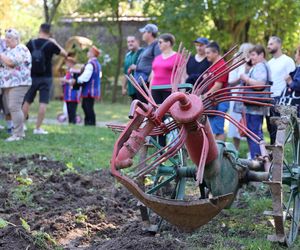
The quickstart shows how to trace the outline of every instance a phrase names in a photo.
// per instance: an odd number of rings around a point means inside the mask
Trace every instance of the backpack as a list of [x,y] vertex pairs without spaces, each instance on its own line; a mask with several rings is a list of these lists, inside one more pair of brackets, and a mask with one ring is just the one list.
[[32,60],[32,73],[40,75],[44,74],[46,71],[46,63],[45,54],[43,50],[46,46],[46,45],[50,43],[50,41],[46,41],[39,49],[37,47],[36,49],[35,41],[33,40],[30,42],[32,43],[33,51],[31,52]]

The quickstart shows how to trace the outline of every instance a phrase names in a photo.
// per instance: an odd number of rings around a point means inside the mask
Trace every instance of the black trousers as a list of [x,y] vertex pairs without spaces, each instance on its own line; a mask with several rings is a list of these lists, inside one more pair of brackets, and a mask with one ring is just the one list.
[[83,98],[82,103],[82,108],[84,112],[85,117],[84,118],[84,125],[89,126],[95,126],[96,124],[96,116],[94,110],[94,98],[88,97],[87,98]]
[[[270,116],[266,116],[267,127],[270,137],[270,144],[272,145],[274,144],[276,140],[277,126],[275,124],[271,124],[270,118],[273,117],[277,117],[281,115],[277,112],[276,112],[274,107],[271,107],[270,110]],[[278,104],[280,97],[274,97],[274,101],[273,104]]]
[[66,102],[67,106],[68,116],[69,123],[76,124],[76,112],[78,104],[77,102]]
[[139,98],[137,98],[137,93],[135,93],[131,95],[130,96],[132,102],[134,100]]
[[[152,94],[153,98],[157,104],[161,104],[171,93],[171,91],[165,90],[152,90]],[[158,141],[161,147],[162,145],[162,147],[166,146],[166,136],[164,135],[159,135],[158,137]],[[165,118],[164,116],[163,120]]]

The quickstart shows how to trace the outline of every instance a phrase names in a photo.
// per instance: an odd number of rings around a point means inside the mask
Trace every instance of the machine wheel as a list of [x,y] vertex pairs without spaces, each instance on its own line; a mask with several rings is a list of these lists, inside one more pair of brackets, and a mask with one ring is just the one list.
[[268,236],[268,240],[279,242],[291,246],[295,241],[298,235],[300,216],[300,139],[299,122],[295,110],[290,107],[277,107],[282,117],[276,119],[277,131],[275,146],[272,146],[272,162],[270,180],[267,184],[269,184],[271,189],[273,204],[273,211],[265,213],[268,215],[273,215],[275,226],[275,235]]

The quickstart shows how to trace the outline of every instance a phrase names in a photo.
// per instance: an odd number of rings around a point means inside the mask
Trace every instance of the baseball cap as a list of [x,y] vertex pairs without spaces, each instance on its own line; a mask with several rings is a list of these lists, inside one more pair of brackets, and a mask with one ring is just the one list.
[[138,30],[142,33],[146,32],[157,33],[158,31],[158,27],[154,24],[148,24],[146,25],[142,28]]
[[203,37],[198,37],[197,39],[192,42],[197,43],[205,44],[205,45],[209,44],[209,40],[207,38]]

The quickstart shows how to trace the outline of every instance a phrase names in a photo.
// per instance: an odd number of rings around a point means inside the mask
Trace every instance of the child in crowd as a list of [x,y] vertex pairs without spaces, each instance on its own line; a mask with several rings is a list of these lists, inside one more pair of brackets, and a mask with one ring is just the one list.
[[74,85],[74,79],[76,83],[77,82],[77,78],[80,73],[80,71],[76,69],[75,68],[76,60],[72,57],[66,57],[65,61],[67,68],[65,77],[62,80],[63,91],[64,99],[65,104],[66,102],[69,123],[76,124],[76,112],[78,104],[80,102],[81,88],[75,83]]

